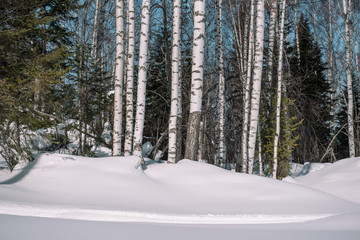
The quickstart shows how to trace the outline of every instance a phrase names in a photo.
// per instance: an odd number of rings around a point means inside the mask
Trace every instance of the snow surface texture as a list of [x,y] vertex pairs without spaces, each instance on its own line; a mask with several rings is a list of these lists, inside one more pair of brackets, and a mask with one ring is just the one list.
[[[232,172],[205,163],[183,160],[176,164],[158,163],[149,163],[141,166],[139,157],[127,157],[89,158],[69,155],[53,154],[43,154],[34,162],[23,168],[17,168],[11,173],[4,169],[0,171],[0,239],[28,239],[29,233],[35,239],[199,239],[218,239],[222,236],[226,239],[239,239],[239,234],[249,239],[313,239],[360,239],[360,209],[359,186],[360,158],[343,160],[306,175],[289,180],[301,184],[296,184],[250,175]],[[45,229],[35,228],[36,224],[44,225]],[[84,228],[96,228],[84,233]],[[123,237],[119,236],[119,229],[122,229]],[[20,231],[14,230],[14,226],[24,230]],[[274,232],[274,238],[268,237]],[[102,233],[109,237],[102,238]],[[63,231],[70,232],[64,235]]]
[[298,170],[298,177],[294,178],[288,177],[283,180],[286,181],[301,184],[310,187],[335,195],[340,197],[360,204],[360,158],[351,158],[338,161],[332,164],[308,163],[302,166],[298,166],[293,169],[301,169],[300,171]]

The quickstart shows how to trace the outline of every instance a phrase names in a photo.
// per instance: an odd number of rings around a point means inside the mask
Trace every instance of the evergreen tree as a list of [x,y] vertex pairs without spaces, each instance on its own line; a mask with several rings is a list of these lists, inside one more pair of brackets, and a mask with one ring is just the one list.
[[[287,87],[289,98],[296,101],[289,111],[304,121],[295,134],[300,136],[299,147],[295,149],[293,157],[296,162],[319,161],[325,151],[329,141],[330,131],[329,127],[330,115],[330,107],[329,94],[330,88],[324,74],[326,69],[322,59],[322,54],[317,44],[311,34],[308,23],[302,15],[298,26],[299,46],[300,52],[290,48],[290,62],[291,80]],[[300,63],[298,62],[300,58]]]
[[33,159],[31,141],[31,135],[27,134],[28,131],[51,125],[61,113],[60,106],[64,102],[59,100],[63,93],[64,79],[70,69],[67,60],[70,56],[70,46],[69,34],[63,24],[66,17],[73,6],[73,0],[50,0],[46,1],[34,0],[25,1],[15,0],[2,1],[0,9],[0,58],[1,63],[0,74],[1,98],[0,107],[1,111],[0,120],[0,153],[6,160],[11,170],[20,161],[28,161]]

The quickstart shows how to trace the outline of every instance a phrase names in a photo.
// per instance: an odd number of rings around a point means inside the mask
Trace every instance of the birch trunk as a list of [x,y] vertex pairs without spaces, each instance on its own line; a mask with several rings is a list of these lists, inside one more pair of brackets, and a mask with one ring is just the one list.
[[142,157],[142,146],[143,132],[145,112],[145,106],[146,86],[147,78],[148,52],[149,31],[150,17],[150,0],[143,0],[142,6],[141,23],[140,50],[139,48],[139,67],[138,78],[137,97],[136,112],[134,133],[133,144],[133,153],[135,156]]
[[217,63],[217,68],[219,76],[218,83],[218,111],[219,139],[218,148],[217,159],[216,161],[218,166],[226,162],[225,156],[225,139],[224,135],[225,115],[225,88],[224,69],[222,44],[222,0],[215,0],[216,35],[215,37],[216,39]]
[[263,176],[264,175],[263,172],[263,167],[262,152],[261,134],[260,128],[258,126],[259,131],[258,129],[258,147],[259,151],[258,149],[259,153],[259,176]]
[[277,0],[272,0],[271,4],[270,15],[270,20],[269,39],[269,45],[268,62],[267,66],[268,70],[267,75],[267,79],[269,86],[270,86],[272,79],[272,73],[274,58],[274,52],[275,34],[276,30],[275,28],[276,22],[277,4]]
[[202,97],[203,75],[204,53],[205,27],[205,0],[194,0],[194,25],[193,48],[193,58],[191,86],[190,109],[187,131],[186,145],[185,154],[185,158],[192,160],[197,160],[199,132],[200,121],[201,117]]
[[278,73],[278,83],[277,94],[276,115],[276,132],[274,138],[274,147],[273,160],[274,160],[272,176],[275,180],[277,177],[278,155],[278,149],[280,133],[281,108],[282,86],[282,79],[283,75],[282,74],[283,58],[284,30],[285,14],[285,10],[286,0],[282,0],[281,9],[280,8],[281,13],[280,22],[279,42]]
[[298,24],[297,9],[297,0],[295,0],[295,32],[296,46],[298,65],[300,65],[300,44],[299,37],[298,26],[297,22]]
[[259,109],[260,105],[261,85],[262,75],[263,57],[264,35],[264,26],[265,22],[264,9],[264,0],[258,0],[257,4],[256,29],[255,55],[254,64],[251,99],[250,126],[249,131],[248,154],[249,162],[248,171],[251,175],[253,172],[253,168],[254,162],[257,131],[259,120]]
[[124,155],[128,156],[132,154],[132,149],[133,127],[134,112],[133,105],[133,96],[134,74],[134,65],[135,43],[135,17],[134,0],[128,0],[127,15],[127,26],[128,30],[127,45],[128,53],[127,51],[126,84],[126,121],[125,132]]
[[348,101],[347,110],[348,130],[349,152],[349,157],[355,157],[355,153],[354,130],[354,125],[353,110],[354,112],[353,105],[354,107],[353,98],[353,89],[352,70],[351,47],[352,49],[351,42],[351,28],[350,23],[351,7],[351,0],[343,0],[343,7],[345,26],[345,41],[346,63],[346,73],[347,83]]
[[332,137],[334,133],[334,121],[335,121],[334,117],[335,115],[333,89],[334,89],[333,84],[333,44],[332,23],[332,6],[331,4],[332,0],[328,0],[328,15],[329,13],[328,22],[328,35],[329,33],[328,40],[328,83],[330,87],[330,133]]
[[177,159],[176,152],[177,146],[177,130],[178,124],[177,120],[179,107],[179,80],[180,76],[181,52],[181,0],[175,0],[173,4],[173,24],[172,60],[172,64],[171,71],[172,69],[171,78],[171,104],[169,124],[169,142],[168,163],[174,163]]
[[124,65],[124,0],[117,0],[116,9],[116,50],[115,73],[115,82],[114,105],[114,112],[113,135],[113,156],[121,156],[121,145],[122,123],[122,97],[123,87]]
[[244,173],[247,173],[248,157],[248,152],[247,154],[248,146],[248,126],[249,118],[250,110],[249,112],[250,102],[250,90],[251,74],[253,55],[253,49],[252,51],[254,40],[254,15],[255,1],[251,0],[250,20],[249,33],[248,47],[247,74],[246,81],[244,89],[244,108],[243,106],[244,112],[243,120],[242,137],[242,167],[241,171]]

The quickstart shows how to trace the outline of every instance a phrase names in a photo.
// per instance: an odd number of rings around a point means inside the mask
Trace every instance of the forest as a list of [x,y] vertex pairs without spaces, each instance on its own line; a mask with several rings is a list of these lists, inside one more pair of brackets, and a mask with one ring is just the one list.
[[[32,162],[38,153],[50,151],[66,151],[74,155],[96,157],[95,147],[107,148],[113,156],[138,156],[175,163],[182,159],[208,162],[229,170],[281,179],[289,175],[292,163],[334,162],[345,158],[359,156],[360,150],[360,23],[360,0],[153,0],[2,0],[0,6],[0,153],[11,170],[18,164]],[[46,144],[38,145],[39,135]]]

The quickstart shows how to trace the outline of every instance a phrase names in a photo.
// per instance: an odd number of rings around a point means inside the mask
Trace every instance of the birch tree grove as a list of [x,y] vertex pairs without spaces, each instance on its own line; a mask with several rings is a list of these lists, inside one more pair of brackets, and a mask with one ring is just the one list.
[[127,36],[127,61],[126,72],[127,70],[126,79],[126,123],[125,132],[124,155],[128,156],[132,154],[133,125],[134,112],[133,107],[133,96],[134,74],[134,66],[135,44],[135,15],[134,0],[128,0],[127,13],[127,27],[128,31]]
[[133,153],[135,156],[142,157],[142,147],[143,133],[145,112],[145,108],[146,100],[145,102],[146,90],[147,76],[148,54],[149,31],[150,25],[150,0],[143,0],[142,8],[141,21],[140,49],[139,52],[139,63],[138,82],[137,95],[136,112],[134,133],[133,144]]
[[225,117],[225,83],[224,72],[223,53],[222,44],[223,46],[222,37],[222,0],[216,0],[215,3],[216,27],[216,53],[217,57],[218,81],[218,110],[219,138],[217,158],[217,165],[222,165],[226,162],[225,155],[225,139],[224,135]]
[[117,156],[121,155],[121,146],[122,124],[122,116],[123,98],[122,94],[123,90],[124,63],[124,0],[117,0],[116,3],[116,51],[115,74],[115,81],[114,104],[114,113],[113,136],[113,155]]
[[205,0],[194,0],[194,23],[193,46],[192,60],[193,62],[192,66],[191,85],[190,108],[190,112],[188,122],[185,154],[185,158],[192,160],[197,160],[197,156],[199,143],[199,131],[201,115],[202,101],[202,94],[203,96],[202,88],[203,84],[204,58],[205,27],[206,16],[205,15]]
[[175,163],[177,158],[176,154],[177,128],[177,120],[180,101],[179,100],[179,89],[180,91],[179,85],[181,57],[181,0],[175,0],[173,4],[173,31],[172,56],[171,91],[171,106],[169,124],[169,145],[168,162]]
[[[112,151],[113,156],[134,155],[174,164],[182,159],[199,160],[235,171],[281,179],[291,174],[291,163],[318,162],[331,162],[358,155],[360,151],[360,137],[359,32],[360,0],[267,0],[190,0],[138,0],[45,0],[6,0],[0,9],[0,152],[11,170],[23,159],[30,162],[39,151],[60,151],[56,146],[64,146],[60,153],[95,156]],[[37,146],[38,131],[47,131],[51,134],[40,134],[50,146]]]
[[258,0],[257,3],[256,29],[256,35],[254,65],[252,87],[251,102],[250,119],[249,138],[248,149],[249,165],[248,170],[249,174],[253,174],[253,169],[255,153],[255,149],[257,133],[259,118],[260,98],[261,90],[262,70],[263,60],[264,32],[265,23],[264,8],[264,0]]

